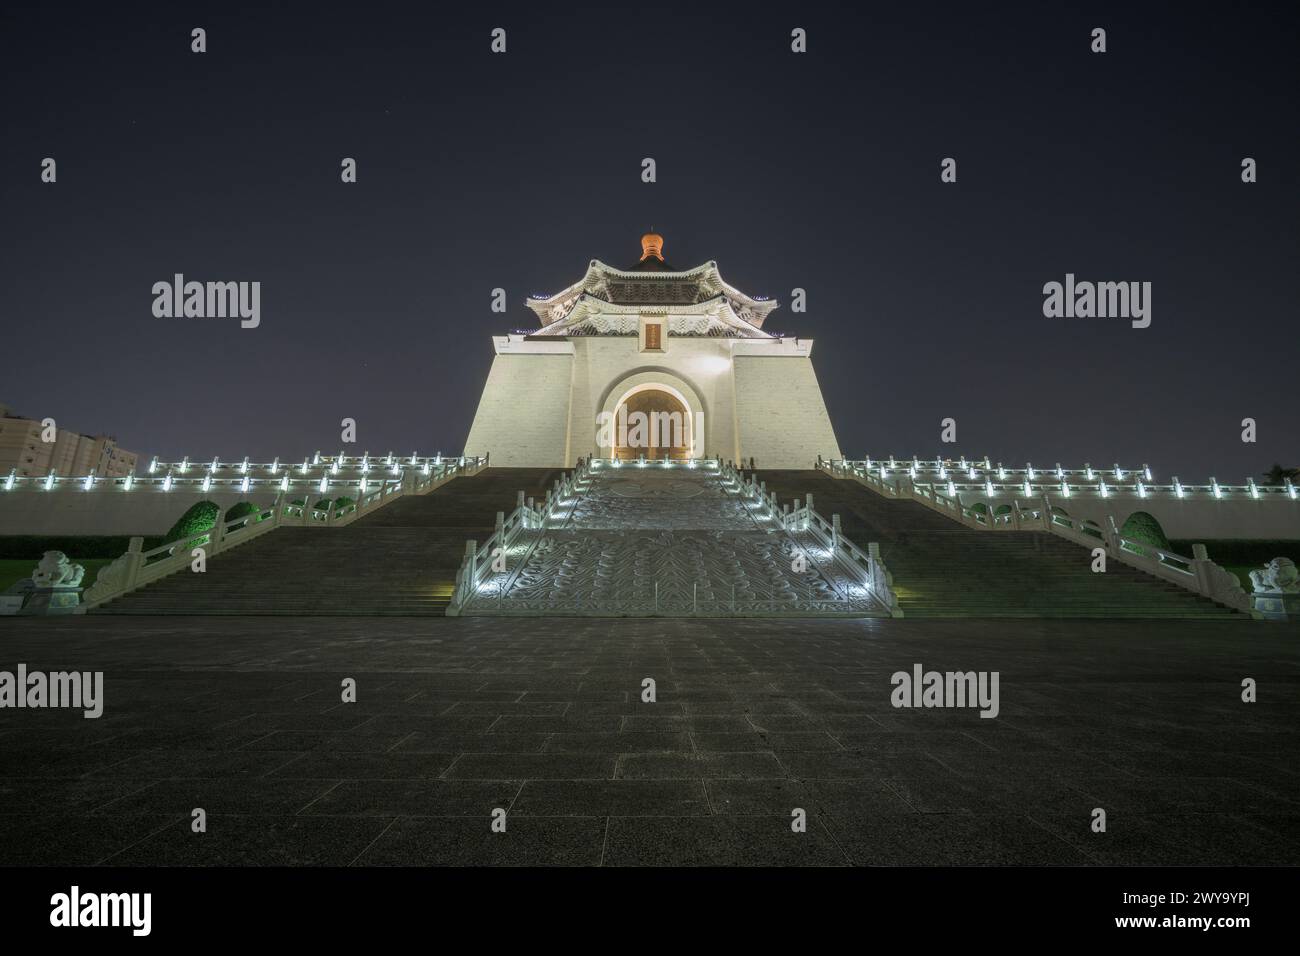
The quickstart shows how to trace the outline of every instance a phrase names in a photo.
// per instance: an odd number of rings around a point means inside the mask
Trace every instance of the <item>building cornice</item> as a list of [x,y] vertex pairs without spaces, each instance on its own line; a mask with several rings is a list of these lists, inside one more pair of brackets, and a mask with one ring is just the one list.
[[[684,309],[688,311],[712,304],[719,299],[727,300],[729,314],[749,329],[760,330],[767,315],[780,306],[776,300],[752,297],[726,282],[721,276],[716,261],[711,260],[688,270],[676,271],[645,271],[620,269],[593,258],[581,280],[552,295],[527,297],[527,305],[538,315],[544,333],[552,334],[566,323],[581,319],[575,314],[587,299],[597,301],[612,312],[624,309],[635,311]],[[649,283],[695,282],[707,297],[693,303],[647,303],[611,302],[608,285],[611,280]]]

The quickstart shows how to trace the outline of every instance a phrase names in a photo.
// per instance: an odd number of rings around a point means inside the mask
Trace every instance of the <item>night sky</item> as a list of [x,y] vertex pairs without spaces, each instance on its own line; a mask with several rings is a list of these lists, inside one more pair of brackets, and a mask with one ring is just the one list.
[[[536,324],[523,299],[576,282],[591,258],[629,266],[650,226],[666,237],[665,258],[680,269],[714,258],[733,286],[782,301],[766,328],[817,340],[812,357],[844,453],[986,455],[1009,464],[1151,464],[1160,479],[1241,481],[1275,461],[1300,465],[1300,418],[1296,403],[1300,127],[1296,5],[1099,4],[822,6],[814,4],[384,5],[102,4],[5,11],[0,30],[4,123],[0,162],[4,342],[0,402],[80,431],[109,433],[142,455],[270,459],[339,449],[340,418],[358,419],[358,452],[460,451],[493,356],[489,336]],[[236,319],[154,318],[151,286],[178,271],[193,279],[262,281],[262,325],[245,331]],[[1153,323],[1143,331],[1120,319],[1045,319],[1042,285],[1065,277],[1152,282]],[[957,419],[959,443],[939,445],[940,419]],[[340,183],[342,157],[358,159],[359,183]],[[1090,54],[1090,30],[1106,27],[1109,52]],[[940,159],[958,159],[958,183],[940,183]],[[790,53],[791,28],[808,30],[808,54]],[[192,27],[208,30],[208,53],[190,53]],[[507,29],[508,53],[490,54],[490,31]],[[1240,421],[1258,419],[1259,443],[1243,445]],[[1258,160],[1259,183],[1240,182],[1244,156]],[[808,313],[788,310],[792,288],[807,289]],[[57,184],[39,181],[44,156],[58,160]],[[509,293],[506,315],[489,311],[492,288]],[[641,159],[657,160],[658,183],[641,183]]]

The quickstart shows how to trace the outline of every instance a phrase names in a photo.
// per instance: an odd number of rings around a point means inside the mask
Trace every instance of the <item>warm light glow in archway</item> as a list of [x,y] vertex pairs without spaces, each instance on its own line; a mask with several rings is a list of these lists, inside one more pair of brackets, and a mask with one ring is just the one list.
[[615,423],[611,457],[622,460],[634,460],[643,456],[650,460],[669,459],[684,459],[696,457],[695,423],[688,400],[681,392],[671,386],[655,383],[644,383],[627,390],[615,405]]

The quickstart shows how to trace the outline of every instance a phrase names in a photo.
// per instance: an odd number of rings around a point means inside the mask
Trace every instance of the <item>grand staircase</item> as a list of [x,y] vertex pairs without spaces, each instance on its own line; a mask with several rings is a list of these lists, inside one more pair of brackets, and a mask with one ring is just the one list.
[[904,617],[1223,618],[1236,617],[1234,611],[1115,560],[1108,561],[1106,573],[1092,573],[1090,551],[1046,532],[984,532],[966,528],[914,501],[888,499],[853,480],[833,478],[818,470],[757,470],[756,475],[783,503],[813,493],[815,510],[827,517],[839,513],[844,534],[860,547],[873,540],[880,543],[881,556],[892,575]]
[[[459,477],[425,495],[402,497],[344,527],[333,529],[284,527],[209,559],[205,573],[179,572],[91,611],[108,614],[443,615],[469,538],[484,542],[494,529],[496,513],[512,511],[518,490],[541,499],[561,470],[489,468],[473,477]],[[966,528],[916,502],[887,499],[858,483],[811,470],[785,471],[761,470],[756,474],[783,503],[812,493],[819,514],[840,514],[844,535],[861,547],[878,542],[905,617],[1228,618],[1234,612],[1112,559],[1105,574],[1092,574],[1088,550],[1050,534],[1035,532],[988,533]]]
[[563,471],[555,469],[488,468],[473,477],[458,477],[427,494],[402,497],[344,527],[334,529],[282,527],[247,544],[210,558],[205,573],[178,572],[100,607],[90,613],[124,614],[333,615],[443,615],[469,538],[483,541],[494,531],[496,513],[513,511],[518,490],[539,498]]
[[716,465],[692,466],[639,465],[601,466],[579,472],[573,484],[562,490],[551,511],[516,529],[501,567],[480,564],[481,573],[456,603],[456,613],[509,615],[737,617],[890,616],[889,603],[863,583],[868,568],[833,558],[825,531],[814,526],[790,526],[733,473]]

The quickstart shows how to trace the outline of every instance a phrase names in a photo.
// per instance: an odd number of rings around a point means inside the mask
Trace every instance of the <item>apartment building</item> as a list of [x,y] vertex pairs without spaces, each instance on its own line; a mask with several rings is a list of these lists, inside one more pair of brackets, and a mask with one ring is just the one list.
[[59,476],[83,476],[92,473],[101,477],[125,476],[135,470],[138,456],[119,447],[112,436],[87,436],[62,427],[55,428],[55,441],[44,441],[42,421],[23,417],[13,412],[8,406],[0,404],[0,477],[14,472],[19,476],[44,476],[52,470]]

